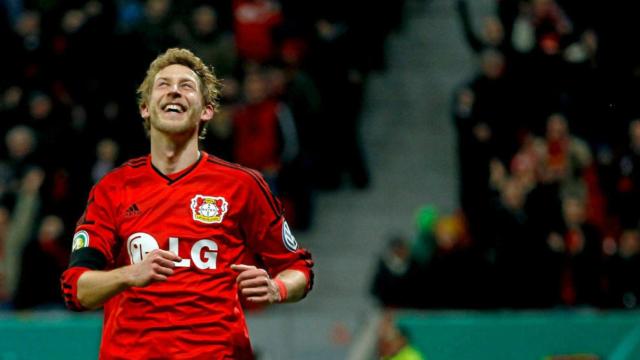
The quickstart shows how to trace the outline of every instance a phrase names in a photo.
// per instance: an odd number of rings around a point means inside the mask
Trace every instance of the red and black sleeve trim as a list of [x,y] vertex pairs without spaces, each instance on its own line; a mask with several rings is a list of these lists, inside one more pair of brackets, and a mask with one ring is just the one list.
[[231,168],[242,171],[251,176],[258,185],[259,188],[265,197],[276,217],[278,220],[283,214],[283,210],[279,200],[274,196],[270,189],[268,185],[260,173],[254,170],[235,164],[227,162],[216,157],[211,155],[208,156],[207,162]]
[[71,267],[64,272],[61,276],[60,280],[61,284],[62,295],[67,308],[74,311],[81,311],[86,310],[80,302],[77,296],[77,283],[80,276],[85,272],[91,270],[83,267]]
[[94,270],[101,270],[105,269],[107,264],[107,260],[104,254],[98,250],[90,247],[85,247],[72,252],[70,260],[69,268],[74,267],[83,267]]

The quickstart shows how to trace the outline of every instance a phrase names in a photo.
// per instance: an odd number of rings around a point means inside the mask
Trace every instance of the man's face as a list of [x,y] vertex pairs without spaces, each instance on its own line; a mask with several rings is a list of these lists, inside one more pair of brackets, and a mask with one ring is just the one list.
[[196,74],[189,68],[182,65],[174,64],[166,67],[156,74],[148,101],[141,106],[140,113],[143,118],[149,118],[152,133],[156,131],[168,134],[185,134],[193,131],[197,132],[200,121],[209,121],[213,115],[213,106],[203,104],[202,90]]

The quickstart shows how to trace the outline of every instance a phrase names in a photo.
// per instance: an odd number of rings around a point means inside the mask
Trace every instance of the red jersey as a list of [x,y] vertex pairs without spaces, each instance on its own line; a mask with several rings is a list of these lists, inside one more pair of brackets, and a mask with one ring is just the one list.
[[[78,225],[74,241],[74,252],[84,250],[103,255],[106,270],[140,262],[145,254],[157,248],[173,251],[182,258],[167,281],[154,283],[146,287],[131,287],[112,298],[104,305],[104,324],[99,359],[253,359],[246,325],[231,264],[254,263],[266,269],[272,277],[286,269],[299,270],[307,276],[310,288],[312,275],[310,254],[299,247],[290,232],[279,203],[258,173],[201,152],[200,159],[188,169],[168,178],[152,166],[150,156],[132,160],[108,174],[92,189],[86,210]],[[63,277],[63,287],[68,301],[75,285],[70,274],[79,268],[73,262]]]

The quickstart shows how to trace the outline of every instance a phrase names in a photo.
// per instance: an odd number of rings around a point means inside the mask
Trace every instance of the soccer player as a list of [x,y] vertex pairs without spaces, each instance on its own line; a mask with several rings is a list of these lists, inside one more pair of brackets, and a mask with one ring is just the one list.
[[217,104],[218,82],[211,70],[194,54],[184,49],[170,49],[152,62],[138,91],[140,112],[150,139],[151,155],[131,160],[104,176],[91,190],[85,212],[78,223],[69,267],[62,276],[62,285],[67,307],[79,311],[104,306],[104,322],[99,359],[253,359],[241,302],[264,304],[298,301],[312,288],[311,254],[299,247],[287,224],[280,204],[257,172],[222,160],[198,150],[198,139],[206,122],[213,117]]

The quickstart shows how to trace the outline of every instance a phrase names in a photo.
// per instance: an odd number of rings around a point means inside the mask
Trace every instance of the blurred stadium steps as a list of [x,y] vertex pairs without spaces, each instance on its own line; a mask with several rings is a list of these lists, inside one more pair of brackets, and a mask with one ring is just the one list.
[[[444,212],[455,210],[456,194],[456,167],[453,126],[450,117],[450,105],[453,88],[471,75],[474,58],[464,42],[454,9],[454,2],[449,0],[409,0],[405,9],[406,23],[403,31],[391,36],[387,45],[389,67],[386,73],[372,75],[368,81],[361,132],[372,177],[371,187],[366,190],[347,188],[317,195],[315,224],[310,232],[297,235],[303,245],[310,248],[316,261],[316,284],[308,299],[298,305],[274,307],[263,313],[254,314],[248,319],[254,346],[264,354],[263,359],[304,359],[311,360],[344,359],[376,307],[368,293],[376,260],[390,234],[400,232],[410,236],[414,233],[413,223],[416,209],[427,203],[436,205]],[[473,3],[473,9],[480,11],[489,1]]]

